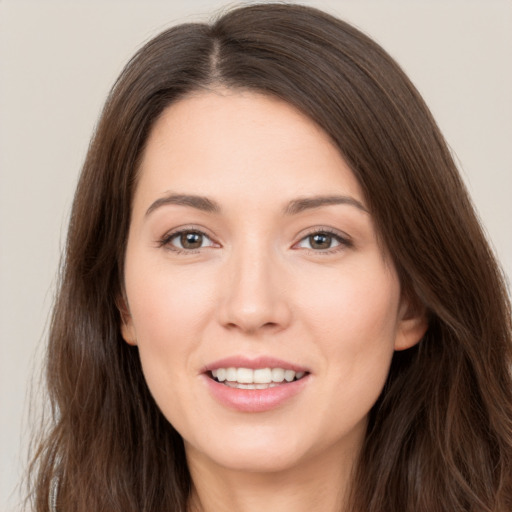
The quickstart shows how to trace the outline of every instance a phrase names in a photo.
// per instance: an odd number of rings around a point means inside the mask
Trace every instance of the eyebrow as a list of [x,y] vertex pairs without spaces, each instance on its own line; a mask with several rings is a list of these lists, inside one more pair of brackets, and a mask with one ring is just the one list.
[[220,213],[220,206],[214,201],[206,197],[194,195],[182,194],[169,194],[158,199],[152,203],[146,212],[145,216],[147,216],[158,208],[167,205],[175,205],[192,207],[208,213]]
[[[290,201],[284,209],[284,215],[295,215],[303,212],[307,210],[319,208],[323,206],[336,205],[347,205],[352,206],[366,213],[369,213],[367,209],[361,202],[350,196],[336,195],[330,195],[326,196],[319,196],[299,198]],[[206,197],[202,196],[186,194],[177,194],[171,193],[154,201],[147,210],[145,216],[147,216],[160,207],[167,205],[175,205],[191,207],[209,213],[220,213],[221,209],[218,203]]]
[[366,213],[369,213],[368,209],[359,201],[352,197],[348,196],[332,195],[326,196],[319,196],[299,198],[291,201],[285,208],[285,214],[290,215],[294,215],[310,209],[315,209],[323,206],[336,205],[347,205],[352,206]]

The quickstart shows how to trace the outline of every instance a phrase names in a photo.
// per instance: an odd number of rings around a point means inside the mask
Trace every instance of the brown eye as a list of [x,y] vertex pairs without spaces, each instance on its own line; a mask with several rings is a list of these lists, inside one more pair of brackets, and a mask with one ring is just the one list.
[[331,248],[332,244],[333,238],[330,234],[324,233],[316,233],[308,237],[309,244],[312,249],[323,250]]
[[320,252],[333,250],[351,246],[350,240],[340,235],[326,231],[317,231],[307,236],[300,240],[296,247]]
[[187,230],[175,232],[175,233],[164,238],[161,243],[162,246],[166,246],[172,250],[191,251],[213,246],[214,244],[210,238],[205,234],[199,231]]
[[203,235],[199,233],[195,232],[187,232],[181,234],[179,238],[181,247],[185,249],[197,249],[201,247],[203,242]]

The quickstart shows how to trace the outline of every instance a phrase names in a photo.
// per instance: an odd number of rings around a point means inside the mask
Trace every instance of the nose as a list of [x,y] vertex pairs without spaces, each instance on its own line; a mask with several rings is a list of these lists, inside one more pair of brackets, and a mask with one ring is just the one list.
[[260,334],[264,332],[278,332],[288,327],[292,315],[289,302],[287,298],[287,287],[285,274],[269,252],[247,247],[234,252],[226,264],[222,286],[223,290],[218,306],[219,318],[221,324],[226,328],[254,335]]

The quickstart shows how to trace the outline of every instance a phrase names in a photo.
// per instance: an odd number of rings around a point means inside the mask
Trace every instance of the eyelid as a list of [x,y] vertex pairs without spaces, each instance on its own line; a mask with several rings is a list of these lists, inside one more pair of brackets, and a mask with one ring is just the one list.
[[[310,228],[304,232],[300,233],[298,241],[293,244],[292,249],[299,250],[305,250],[313,254],[330,254],[345,250],[347,248],[353,247],[354,244],[350,236],[343,232],[330,227],[320,226],[315,226],[317,227]],[[302,248],[298,246],[302,241],[311,236],[317,234],[323,234],[321,233],[329,234],[339,242],[339,245],[331,248],[322,250],[316,249]]]
[[[166,232],[162,237],[157,240],[157,246],[165,248],[176,253],[194,254],[205,248],[214,247],[221,247],[221,244],[217,242],[213,236],[205,228],[195,225],[183,225],[172,229]],[[350,236],[343,232],[332,227],[320,226],[315,226],[304,231],[297,236],[298,240],[293,244],[291,248],[297,250],[301,249],[309,252],[313,254],[332,254],[354,246],[354,244]],[[171,245],[171,240],[179,235],[188,232],[192,232],[197,233],[208,239],[211,243],[211,245],[194,249],[184,249]],[[338,243],[336,246],[328,249],[312,249],[297,247],[301,242],[310,236],[323,233],[327,234],[335,238]]]
[[[157,246],[164,248],[177,253],[193,254],[198,252],[202,249],[213,247],[220,247],[219,243],[215,241],[214,237],[203,228],[196,225],[183,225],[172,229],[166,232],[162,237],[157,240]],[[199,234],[208,239],[211,243],[211,245],[194,249],[186,249],[177,247],[171,245],[171,241],[180,234],[187,233],[191,233],[191,232]]]

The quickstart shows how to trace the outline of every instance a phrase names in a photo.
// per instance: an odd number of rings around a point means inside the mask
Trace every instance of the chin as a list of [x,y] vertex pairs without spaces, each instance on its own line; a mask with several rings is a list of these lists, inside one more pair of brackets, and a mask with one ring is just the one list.
[[288,470],[300,464],[305,454],[304,448],[288,436],[283,436],[276,433],[269,436],[267,432],[260,432],[256,431],[245,435],[239,432],[230,434],[217,440],[210,439],[208,445],[200,444],[191,444],[185,441],[185,445],[188,458],[199,457],[225,469],[239,472],[256,473],[273,473]]

